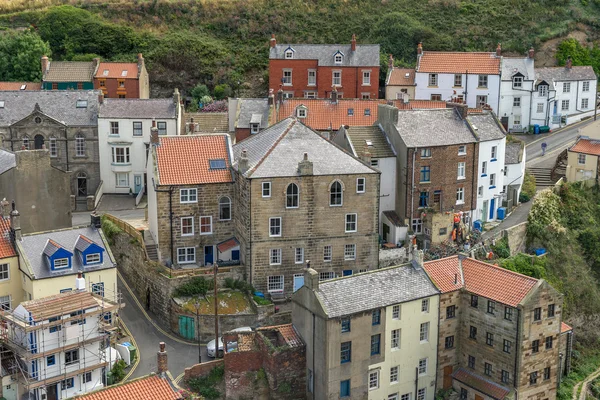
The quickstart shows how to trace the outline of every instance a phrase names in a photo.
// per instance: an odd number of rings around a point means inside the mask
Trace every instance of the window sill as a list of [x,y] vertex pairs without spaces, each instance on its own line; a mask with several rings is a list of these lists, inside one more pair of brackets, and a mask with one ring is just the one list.
[[468,154],[466,153],[458,153],[458,156],[465,156]]
[[430,181],[421,181],[418,183],[423,184],[429,184],[432,182]]
[[214,233],[212,232],[209,232],[205,233],[200,233],[200,235],[211,235]]
[[372,85],[370,83],[368,84],[363,83],[361,86],[365,87],[369,87]]
[[195,236],[195,234],[182,234],[181,237],[191,237]]
[[345,231],[345,233],[357,233],[357,231],[355,230],[351,231]]
[[437,86],[433,86],[430,85],[426,87],[429,88],[439,88],[439,86],[435,85]]
[[457,200],[456,205],[464,205],[465,204],[464,201],[458,201]]
[[481,177],[487,177],[487,174],[482,174]]
[[477,89],[488,89],[488,87],[486,86],[478,86]]
[[495,184],[494,186],[490,186],[489,189],[495,189],[496,188]]
[[354,258],[352,259],[344,259],[344,261],[353,261],[357,260]]
[[492,162],[496,162],[497,160],[497,158],[493,158],[489,161]]
[[464,180],[467,178],[464,176],[460,176],[462,177],[458,177],[457,180],[461,181],[459,180]]
[[464,87],[460,86],[454,86],[451,88],[456,89],[461,89]]

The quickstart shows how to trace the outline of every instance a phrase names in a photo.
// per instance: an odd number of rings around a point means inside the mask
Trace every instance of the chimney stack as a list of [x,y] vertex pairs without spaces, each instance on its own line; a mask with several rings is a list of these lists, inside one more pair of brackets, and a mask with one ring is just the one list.
[[421,55],[423,50],[422,48],[422,44],[420,41],[417,46],[417,55]]
[[309,289],[315,291],[319,289],[319,273],[313,269],[311,268],[307,268],[304,273],[304,286],[305,286]]
[[94,71],[94,75],[95,75],[99,66],[100,60],[99,58],[94,58],[92,62],[93,63]]
[[528,58],[533,60],[534,59],[535,51],[533,47],[531,47],[528,52]]
[[572,61],[570,57],[567,60],[566,64],[566,68],[570,70],[572,67]]
[[154,120],[153,119],[152,124],[150,138],[150,143],[155,146],[159,144],[159,138],[158,129],[156,126],[156,121]]
[[241,153],[240,157],[238,161],[238,169],[240,173],[244,174],[248,169],[248,163],[247,150],[243,149]]
[[101,217],[96,212],[92,212],[90,215],[90,216],[91,227],[97,228],[101,228]]
[[14,200],[12,202],[12,211],[10,212],[10,216],[11,228],[13,232],[15,241],[20,241],[21,239],[20,213],[16,210],[16,206]]
[[298,172],[300,176],[313,175],[313,164],[312,162],[308,160],[308,153],[305,152],[303,156],[303,160],[298,163]]
[[142,53],[138,53],[138,75],[144,67],[145,65],[145,61],[143,57]]
[[356,35],[354,34],[352,35],[351,44],[351,51],[356,51]]
[[446,108],[455,108],[459,115],[463,120],[467,118],[468,112],[468,105],[464,103],[451,102],[447,102],[446,104]]
[[277,93],[277,100],[278,104],[281,104],[283,101],[283,90],[280,88]]
[[335,85],[332,87],[331,96],[331,102],[334,104],[336,104],[338,100],[338,94],[336,86]]
[[98,102],[99,104],[103,104],[104,100],[104,94],[103,90],[100,90],[100,92],[98,96]]
[[165,342],[160,342],[159,344],[160,348],[157,354],[157,371],[158,375],[163,376],[165,375],[168,370],[168,356],[165,348],[166,346]]
[[423,250],[418,250],[416,243],[413,247],[412,252],[412,259],[411,263],[415,269],[419,270],[423,268],[423,263],[424,255]]
[[8,219],[10,216],[10,203],[4,198],[0,203],[0,207],[2,211],[2,216],[4,219]]
[[272,48],[276,47],[276,41],[275,34],[272,34],[270,41],[270,47]]
[[497,45],[496,52],[496,56],[499,57],[502,55],[501,43],[498,43]]
[[273,89],[269,89],[268,101],[268,105],[271,106],[273,106],[275,101],[274,91]]
[[180,93],[178,89],[179,88],[175,88],[173,94],[173,103],[177,106],[179,106],[181,100],[180,99]]
[[393,64],[393,55],[391,54],[389,54],[388,67],[389,70],[392,70],[394,65]]
[[45,55],[41,57],[41,61],[42,79],[48,70],[49,66],[49,60],[47,56]]
[[363,161],[369,165],[370,165],[371,161],[372,153],[370,152],[368,144],[367,145],[366,141],[363,150],[363,152],[361,158]]
[[86,287],[85,280],[83,277],[81,272],[79,272],[76,279],[75,284],[75,290],[78,291],[85,291]]

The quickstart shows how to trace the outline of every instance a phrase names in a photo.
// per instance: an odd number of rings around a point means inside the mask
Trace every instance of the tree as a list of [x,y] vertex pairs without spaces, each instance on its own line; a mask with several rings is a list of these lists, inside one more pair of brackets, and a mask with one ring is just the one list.
[[209,96],[209,90],[207,86],[203,84],[198,84],[192,89],[191,94],[193,99],[196,105],[198,105],[198,103],[202,102],[202,98],[206,96]]
[[224,99],[231,96],[232,95],[232,91],[231,87],[227,84],[220,84],[215,87],[214,91],[214,95],[215,99],[220,100]]
[[0,34],[0,80],[5,81],[41,81],[41,67],[40,60],[43,55],[49,56],[51,53],[49,44],[45,42],[34,32],[30,30],[20,32],[9,32],[5,34]]

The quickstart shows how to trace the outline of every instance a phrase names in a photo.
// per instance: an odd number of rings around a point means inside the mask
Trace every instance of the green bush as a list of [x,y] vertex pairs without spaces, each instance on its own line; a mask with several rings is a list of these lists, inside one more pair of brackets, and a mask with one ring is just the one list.
[[256,296],[257,295],[253,296],[254,301],[259,305],[269,305],[273,303],[269,300],[262,297]]
[[232,93],[232,91],[231,87],[227,84],[221,84],[216,86],[215,87],[213,93],[216,100],[222,100],[226,98],[231,97]]
[[126,374],[125,369],[127,366],[125,362],[126,361],[120,360],[115,363],[110,372],[110,373],[113,378],[114,383],[116,383],[121,382],[124,378]]
[[214,289],[214,285],[213,280],[202,277],[194,277],[189,281],[183,284],[176,288],[174,292],[174,296],[179,297],[206,296],[209,291]]
[[187,383],[191,390],[199,394],[208,400],[215,400],[221,398],[221,393],[214,387],[217,385],[223,380],[224,374],[224,366],[214,367],[207,376],[189,379]]
[[519,197],[519,202],[526,202],[535,196],[536,192],[536,181],[534,176],[527,172],[526,171],[524,178],[522,186],[521,193]]
[[509,258],[510,256],[510,249],[508,245],[508,241],[505,237],[495,242],[496,244],[492,246],[492,250],[498,257],[503,258]]
[[249,283],[243,280],[230,278],[226,278],[224,284],[225,287],[234,290],[238,290],[244,293],[251,294],[253,294],[255,290],[253,286]]
[[36,32],[28,30],[21,32],[4,32],[0,34],[0,81],[40,81],[41,77],[40,58],[44,55],[50,55],[51,51],[48,43],[40,38]]
[[107,238],[109,242],[109,244],[113,245],[114,243],[114,236],[122,232],[122,230],[115,224],[110,220],[104,216],[102,216],[101,219],[101,227],[103,232]]

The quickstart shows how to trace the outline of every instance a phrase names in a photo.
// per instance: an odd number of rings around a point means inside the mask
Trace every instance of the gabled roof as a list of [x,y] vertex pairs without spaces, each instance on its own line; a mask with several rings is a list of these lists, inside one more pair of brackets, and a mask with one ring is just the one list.
[[[230,169],[231,165],[229,150],[229,137],[226,133],[205,135],[166,136],[159,138],[159,145],[155,147],[156,151],[156,161],[158,176],[158,185],[184,185],[234,182]],[[210,169],[210,160],[225,160],[225,169]]]
[[243,174],[250,178],[279,177],[291,177],[298,176],[298,163],[302,160],[305,152],[308,156],[308,160],[313,162],[313,175],[341,175],[378,173],[377,171],[366,165],[294,118],[288,118],[233,146],[233,150],[236,161],[234,165],[237,169],[242,150],[246,150],[248,159],[248,170]]
[[95,65],[94,61],[85,62],[73,61],[50,61],[48,70],[43,77],[43,81],[48,82],[92,82],[95,70]]
[[77,397],[77,399],[86,400],[177,400],[183,399],[180,395],[176,393],[167,380],[156,375],[151,375],[146,377],[109,387],[87,394]]
[[79,310],[98,307],[98,302],[88,291],[71,291],[23,302],[20,305],[30,313],[35,322],[40,322],[47,319],[58,316],[66,315]]
[[561,333],[565,333],[573,330],[573,328],[564,322],[561,322]]
[[254,123],[253,119],[259,117],[261,118],[259,122],[261,128],[265,128],[269,126],[269,109],[268,98],[261,99],[239,98],[239,113],[236,128],[250,128],[250,123]]
[[460,367],[452,374],[453,378],[462,383],[496,400],[504,400],[506,396],[510,393],[509,389],[503,386],[499,385],[492,381],[464,368]]
[[503,57],[502,62],[502,67],[501,80],[506,81],[512,81],[513,77],[517,74],[521,74],[524,80],[535,80],[534,60],[530,58],[526,57],[520,57],[516,58],[508,57]]
[[548,83],[564,81],[591,80],[596,80],[597,78],[596,74],[591,66],[574,66],[570,68],[562,67],[549,67],[535,68],[535,73],[537,81],[544,81]]
[[591,139],[583,136],[578,138],[575,144],[569,148],[569,151],[579,153],[600,156],[600,140],[595,139]]
[[116,118],[133,119],[137,118],[150,119],[173,119],[178,118],[177,107],[172,98],[135,99],[105,98],[99,108],[98,118]]
[[[386,100],[379,100],[345,99],[343,98],[334,103],[329,99],[287,99],[283,101],[279,107],[278,116],[278,120],[282,120],[288,117],[296,117],[296,111],[299,106],[304,106],[307,110],[306,118],[302,118],[302,123],[316,130],[338,130],[342,125],[355,126],[364,126],[373,125],[377,119],[377,108],[378,104],[383,104]],[[353,115],[349,115],[349,110],[352,110]]]
[[0,82],[0,91],[9,91],[30,90],[41,90],[41,82]]
[[[469,292],[516,308],[537,283],[538,279],[533,278],[493,265],[470,258],[465,258],[459,263],[459,255],[424,263],[424,268],[437,287],[444,293],[457,290],[463,287]],[[458,284],[453,284],[456,278]]]
[[[269,60],[278,59],[285,60],[285,51],[290,47],[294,50],[293,58],[286,61],[303,60],[317,60],[319,66],[358,67],[367,66],[380,68],[380,47],[378,44],[356,45],[356,51],[351,51],[351,44],[278,44],[274,47],[270,47]],[[339,52],[343,53],[342,63],[337,65],[334,61],[334,55]]]
[[0,259],[17,256],[17,254],[11,238],[11,229],[10,218],[5,218],[0,215]]
[[396,68],[392,68],[389,73],[386,82],[386,86],[415,86],[415,69]]
[[479,114],[468,114],[467,119],[479,140],[481,141],[498,140],[505,138],[506,134],[504,129],[500,123],[492,113],[488,111],[483,111]]
[[354,126],[350,127],[346,130],[348,139],[351,143],[358,158],[363,154],[365,147],[369,150],[371,157],[378,158],[395,157],[395,154],[383,131],[379,125],[372,125],[370,126]]
[[100,62],[96,73],[94,77],[98,79],[108,78],[125,79],[138,79],[138,63],[112,62]]
[[421,269],[416,269],[409,265],[391,267],[335,279],[319,283],[319,288],[315,292],[323,307],[325,312],[330,319],[406,302],[437,295],[439,292],[431,282],[425,272]]
[[418,59],[416,71],[422,73],[445,73],[462,74],[466,73],[473,74],[500,75],[500,64],[501,58],[494,53],[482,52],[444,52],[424,51]]
[[43,251],[44,254],[49,257],[53,256],[59,249],[62,249],[72,254],[72,253],[67,250],[61,245],[55,241],[51,239],[48,239]]
[[79,251],[83,252],[88,249],[91,245],[94,245],[99,246],[99,245],[95,243],[90,239],[84,236],[85,235],[80,235],[77,240],[75,244],[75,249],[79,250]]

